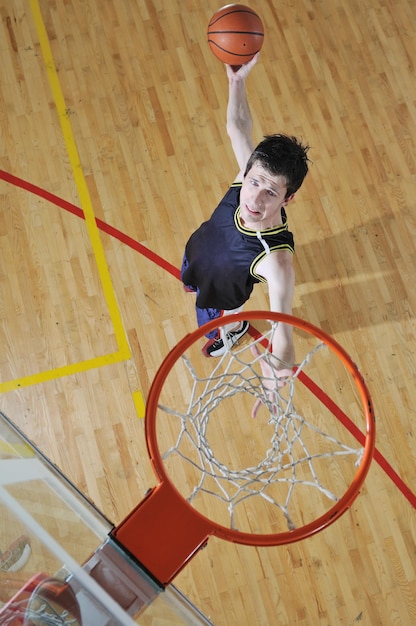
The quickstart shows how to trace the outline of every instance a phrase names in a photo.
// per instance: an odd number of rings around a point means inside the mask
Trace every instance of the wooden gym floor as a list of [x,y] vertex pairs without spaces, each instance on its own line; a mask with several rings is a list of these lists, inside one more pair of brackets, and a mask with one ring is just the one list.
[[[168,349],[194,327],[193,298],[183,292],[177,277],[184,245],[191,231],[208,217],[237,171],[225,131],[227,84],[223,66],[211,54],[205,40],[206,25],[219,4],[209,0],[0,0],[1,27],[0,38],[0,240],[1,270],[0,327],[0,407],[113,522],[120,522],[154,482],[145,447],[143,413],[150,382]],[[355,359],[371,390],[377,419],[377,455],[359,499],[337,523],[313,538],[287,547],[257,549],[211,540],[174,582],[217,625],[410,625],[416,623],[416,457],[415,448],[416,300],[415,277],[416,253],[416,5],[413,0],[252,0],[250,6],[262,15],[266,33],[261,60],[247,81],[256,140],[264,133],[285,131],[302,137],[311,145],[312,168],[288,215],[297,243],[294,313],[331,333]],[[267,308],[266,293],[258,286],[249,308]]]

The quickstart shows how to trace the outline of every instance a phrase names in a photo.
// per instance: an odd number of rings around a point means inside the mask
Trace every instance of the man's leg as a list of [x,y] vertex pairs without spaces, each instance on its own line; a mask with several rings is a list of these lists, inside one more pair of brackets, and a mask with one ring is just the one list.
[[[198,325],[200,327],[212,320],[220,318],[223,314],[223,311],[218,309],[213,308],[209,308],[201,309],[196,304],[195,308]],[[219,334],[217,328],[205,334],[208,339],[214,339],[218,338]]]
[[[209,357],[218,357],[223,355],[227,348],[231,347],[249,330],[249,323],[245,321],[239,322],[232,322],[231,319],[229,324],[223,324],[221,336],[218,330],[215,331],[215,334],[211,333],[207,333],[206,336],[209,337],[209,341],[203,346],[202,350],[205,355]],[[226,315],[231,317],[242,310],[242,306],[237,309],[220,311],[221,315],[214,317],[222,317]]]
[[[230,323],[223,326],[224,331],[227,332],[241,328],[243,322],[233,322],[235,323],[230,322]],[[242,311],[244,306],[240,306],[240,307],[230,310],[224,310],[223,313],[224,316],[236,314]]]

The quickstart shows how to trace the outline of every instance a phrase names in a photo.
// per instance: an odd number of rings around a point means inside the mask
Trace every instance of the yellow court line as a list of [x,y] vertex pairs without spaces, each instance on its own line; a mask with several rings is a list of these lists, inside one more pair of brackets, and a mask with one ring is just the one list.
[[[114,353],[75,363],[30,375],[16,379],[0,383],[0,393],[7,392],[25,387],[49,381],[58,378],[75,374],[119,362],[125,360],[125,355],[120,351]],[[136,392],[140,394],[142,392]]]
[[17,442],[9,442],[3,439],[4,440],[0,440],[0,455],[4,455],[21,458],[30,458],[34,456],[34,451],[29,445],[29,444]]
[[[131,353],[111,279],[104,251],[97,226],[90,196],[80,160],[62,91],[53,58],[48,37],[40,9],[38,0],[30,0],[31,9],[38,36],[43,58],[59,119],[80,202],[84,215],[88,233],[113,327],[119,351],[111,354],[106,355],[6,382],[0,383],[0,393],[9,391],[69,375],[130,359]],[[144,413],[144,401],[141,391],[137,390],[132,393],[138,417],[142,417]]]
[[145,403],[142,392],[140,391],[133,391],[132,394],[133,399],[136,410],[137,415],[140,419],[145,417]]
[[65,102],[55,66],[46,30],[39,5],[38,0],[29,0],[49,81],[52,91],[65,142],[66,147],[81,205],[84,215],[100,278],[113,326],[119,350],[123,354],[125,359],[129,359],[131,355],[126,333],[123,325],[120,312],[115,295],[103,248],[95,218],[91,200],[76,145]]

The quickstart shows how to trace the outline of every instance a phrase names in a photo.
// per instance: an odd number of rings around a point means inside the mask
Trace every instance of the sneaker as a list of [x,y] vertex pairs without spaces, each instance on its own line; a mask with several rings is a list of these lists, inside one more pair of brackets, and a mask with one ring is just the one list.
[[16,572],[23,568],[29,558],[31,553],[30,540],[26,535],[22,535],[12,543],[9,546],[4,552],[0,552],[0,572]]
[[[206,357],[218,357],[223,355],[226,351],[227,347],[225,346],[222,338],[218,338],[214,339],[210,339],[203,347],[202,350]],[[248,331],[249,327],[249,323],[247,321],[243,321],[240,329],[233,331],[228,331],[226,334],[226,341],[229,349],[235,344],[236,344],[241,337]]]

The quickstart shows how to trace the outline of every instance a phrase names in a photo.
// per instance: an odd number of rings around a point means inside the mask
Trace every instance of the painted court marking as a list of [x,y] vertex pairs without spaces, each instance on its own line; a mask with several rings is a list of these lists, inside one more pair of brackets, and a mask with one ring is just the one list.
[[34,20],[38,35],[44,62],[58,115],[74,179],[85,218],[87,228],[94,254],[104,293],[115,332],[119,349],[126,360],[131,356],[126,334],[113,288],[93,209],[91,200],[79,156],[67,110],[54,62],[46,30],[37,0],[30,0]]
[[[177,278],[179,278],[179,270],[165,260],[125,234],[95,217],[90,197],[83,172],[52,55],[45,27],[37,0],[30,0],[31,7],[42,51],[43,57],[59,118],[71,166],[82,209],[34,185],[0,170],[0,179],[33,193],[85,220],[107,304],[115,333],[119,350],[113,353],[7,382],[0,383],[0,393],[21,387],[39,383],[56,378],[130,359],[131,353],[112,283],[99,233],[100,229],[138,252]],[[413,507],[416,507],[416,496],[404,483],[380,452],[376,449],[374,459],[407,499]],[[136,390],[131,393],[138,417],[144,417],[145,404],[141,391]]]
[[[137,252],[166,271],[179,280],[180,276],[179,270],[161,257],[124,233],[96,218],[97,227]],[[59,207],[84,220],[84,215],[81,209],[75,205],[33,184],[23,180],[0,169],[0,179],[45,199]],[[414,508],[416,508],[416,494],[412,492],[378,449],[376,448],[374,454],[374,459],[390,479]],[[364,435],[353,426],[349,419],[325,393],[308,378],[306,382],[314,394],[318,396],[324,404],[328,406],[335,417],[341,421],[362,445]],[[144,416],[145,406],[142,393],[138,392],[132,396],[139,416]],[[0,393],[4,386],[0,382]]]
[[[39,5],[38,0],[30,0],[31,9],[42,53],[43,60],[51,89],[74,179],[80,201],[82,214],[85,221],[105,298],[117,342],[118,351],[105,355],[13,380],[0,383],[0,392],[5,392],[21,387],[33,385],[57,378],[130,359],[131,353],[127,337],[115,295],[90,196],[83,171],[59,80]],[[132,394],[135,407],[139,417],[144,417],[144,401],[140,390],[134,390]],[[3,180],[8,180],[4,175]]]

